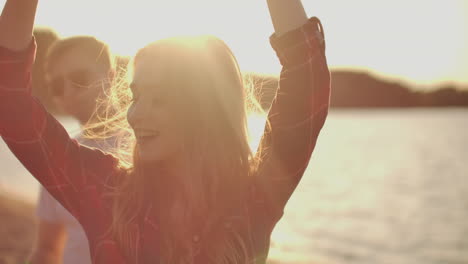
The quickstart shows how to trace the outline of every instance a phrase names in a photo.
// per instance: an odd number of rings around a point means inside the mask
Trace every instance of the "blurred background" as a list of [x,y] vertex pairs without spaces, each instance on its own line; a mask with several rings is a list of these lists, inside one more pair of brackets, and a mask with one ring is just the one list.
[[[325,29],[328,62],[332,72],[332,110],[319,138],[313,157],[300,185],[288,204],[285,214],[273,234],[270,257],[272,263],[342,263],[461,264],[468,263],[468,80],[468,2],[464,0],[411,0],[376,1],[366,0],[345,1],[339,0],[303,0],[307,13],[321,19]],[[77,35],[92,35],[107,42],[116,54],[129,57],[149,42],[166,37],[183,34],[213,34],[225,40],[237,56],[242,70],[263,83],[262,103],[267,108],[272,99],[281,67],[267,39],[273,31],[265,1],[237,0],[160,1],[82,0],[49,0],[40,2],[37,18],[38,26],[53,28],[62,37]],[[0,223],[0,248],[0,264],[8,254],[25,255],[31,245],[34,232],[34,209],[39,185],[23,168],[0,140]],[[251,116],[250,121],[253,138],[258,138],[263,128],[264,116]],[[79,132],[78,122],[62,116],[61,121],[72,134]],[[37,96],[47,99],[46,91],[37,90]]]

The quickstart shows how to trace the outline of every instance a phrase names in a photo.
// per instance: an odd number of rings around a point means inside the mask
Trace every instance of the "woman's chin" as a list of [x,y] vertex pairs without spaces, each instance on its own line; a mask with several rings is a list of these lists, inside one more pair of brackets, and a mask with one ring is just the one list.
[[143,145],[139,145],[137,148],[138,158],[140,162],[145,163],[151,165],[159,164],[160,165],[165,164],[167,165],[172,164],[172,165],[176,164],[179,159],[181,152],[173,151],[166,151],[167,149],[159,146]]

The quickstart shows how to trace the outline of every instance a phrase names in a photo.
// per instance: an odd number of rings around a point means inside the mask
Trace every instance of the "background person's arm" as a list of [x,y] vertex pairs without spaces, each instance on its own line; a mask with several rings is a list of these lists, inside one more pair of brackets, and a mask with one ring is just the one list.
[[64,248],[67,236],[66,230],[64,224],[57,222],[51,222],[44,220],[40,220],[38,226],[38,230],[36,244],[30,259],[30,264],[63,264],[63,256]]
[[41,185],[36,208],[36,214],[38,218],[38,229],[37,231],[35,245],[31,259],[31,264],[45,264],[47,263],[58,264],[63,262],[63,256],[67,233],[63,218],[57,210],[60,205]]

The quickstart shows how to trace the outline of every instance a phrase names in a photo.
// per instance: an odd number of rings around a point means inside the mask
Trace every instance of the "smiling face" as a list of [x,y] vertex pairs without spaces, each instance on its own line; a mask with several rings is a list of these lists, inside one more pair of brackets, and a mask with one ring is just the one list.
[[133,79],[131,83],[131,88],[133,96],[133,101],[128,111],[127,118],[130,125],[134,131],[136,139],[138,155],[142,162],[155,161],[169,161],[173,162],[181,156],[183,148],[183,138],[180,125],[176,118],[175,99],[174,93],[166,85],[164,73],[163,63],[157,63],[152,59],[143,57],[135,63]]
[[[232,54],[225,44],[218,39],[206,37],[178,38],[162,40],[151,44],[140,50],[134,58],[131,85],[134,101],[128,111],[128,121],[136,136],[136,152],[138,159],[144,161],[168,161],[173,166],[175,160],[177,165],[188,164],[192,167],[202,163],[207,167],[228,148],[234,152],[243,152],[245,132],[245,110],[242,78]],[[232,160],[239,160],[236,156]]]

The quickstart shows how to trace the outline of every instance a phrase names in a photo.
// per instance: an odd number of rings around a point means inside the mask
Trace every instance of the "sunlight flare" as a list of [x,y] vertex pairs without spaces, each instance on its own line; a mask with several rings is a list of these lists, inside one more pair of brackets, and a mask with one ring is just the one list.
[[253,113],[253,114],[248,115],[247,122],[248,122],[249,136],[249,144],[251,149],[254,153],[257,151],[261,138],[263,134],[266,121],[266,115],[257,113]]

